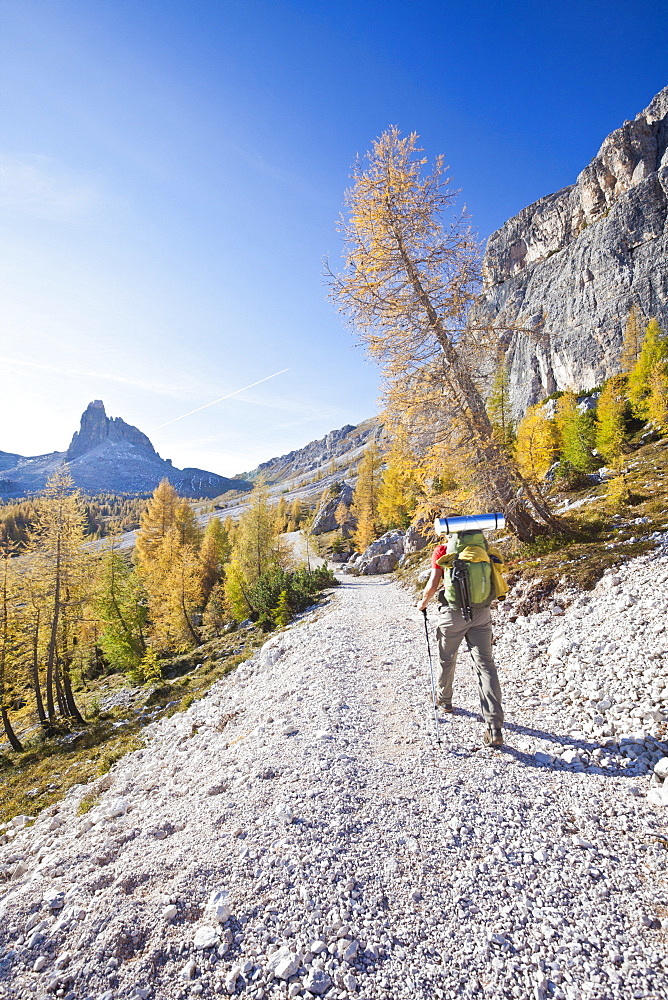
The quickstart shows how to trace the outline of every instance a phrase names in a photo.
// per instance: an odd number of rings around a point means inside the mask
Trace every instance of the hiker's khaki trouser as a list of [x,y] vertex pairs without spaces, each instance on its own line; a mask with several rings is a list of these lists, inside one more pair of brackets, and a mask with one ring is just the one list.
[[466,639],[472,652],[477,678],[481,710],[485,722],[493,726],[501,726],[504,718],[500,685],[492,651],[492,628],[490,608],[474,609],[471,621],[466,621],[459,610],[442,606],[439,610],[439,625],[437,631],[440,665],[437,690],[438,701],[451,701],[457,653],[462,640]]

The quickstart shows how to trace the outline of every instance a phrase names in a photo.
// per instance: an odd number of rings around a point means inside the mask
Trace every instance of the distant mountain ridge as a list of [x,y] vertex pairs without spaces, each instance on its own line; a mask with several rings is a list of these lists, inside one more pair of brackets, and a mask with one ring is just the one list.
[[351,469],[359,460],[365,448],[375,442],[384,452],[386,436],[385,427],[380,417],[372,417],[356,425],[348,425],[330,432],[322,438],[310,442],[301,448],[262,463],[252,472],[243,474],[253,481],[262,476],[270,483],[284,483],[289,480],[306,478],[319,472],[326,474],[334,467],[338,478],[344,479],[351,474]]
[[171,460],[163,460],[155,450],[149,438],[137,428],[118,418],[108,418],[102,400],[93,400],[82,414],[80,428],[73,436],[67,451],[32,457],[25,457],[0,451],[0,498],[7,499],[34,494],[43,488],[48,478],[66,462],[77,487],[87,494],[110,493],[151,493],[163,478],[167,478],[181,496],[213,498],[231,490],[249,490],[253,483],[240,479],[233,479],[195,468],[177,469],[172,466]]

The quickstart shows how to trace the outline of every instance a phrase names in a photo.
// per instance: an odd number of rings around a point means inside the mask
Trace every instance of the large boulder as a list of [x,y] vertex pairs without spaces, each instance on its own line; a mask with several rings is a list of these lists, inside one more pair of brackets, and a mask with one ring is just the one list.
[[400,530],[393,530],[386,533],[370,545],[355,561],[355,568],[360,575],[376,575],[393,571],[404,552],[404,543],[405,533]]
[[313,534],[317,535],[336,530],[341,526],[337,520],[336,513],[338,507],[342,503],[349,508],[352,502],[353,488],[348,484],[344,482],[339,493],[326,499],[320,506],[314,520],[312,530]]

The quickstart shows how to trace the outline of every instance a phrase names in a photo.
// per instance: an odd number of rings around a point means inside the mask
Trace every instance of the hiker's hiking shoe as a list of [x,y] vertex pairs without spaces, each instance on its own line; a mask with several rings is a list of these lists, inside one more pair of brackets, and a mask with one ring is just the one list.
[[437,706],[445,713],[453,713],[454,709],[453,708],[452,701],[444,700],[437,700]]
[[501,728],[489,726],[485,731],[484,740],[485,744],[494,747],[499,747],[504,745],[503,733]]

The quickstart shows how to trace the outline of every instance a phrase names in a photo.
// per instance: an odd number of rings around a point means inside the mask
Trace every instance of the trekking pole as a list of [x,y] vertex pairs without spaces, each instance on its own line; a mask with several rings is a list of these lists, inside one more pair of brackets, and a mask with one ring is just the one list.
[[434,678],[432,657],[431,653],[426,608],[422,612],[424,617],[425,633],[427,646],[432,698],[434,717],[435,735],[437,744],[440,746],[441,742],[440,735]]

